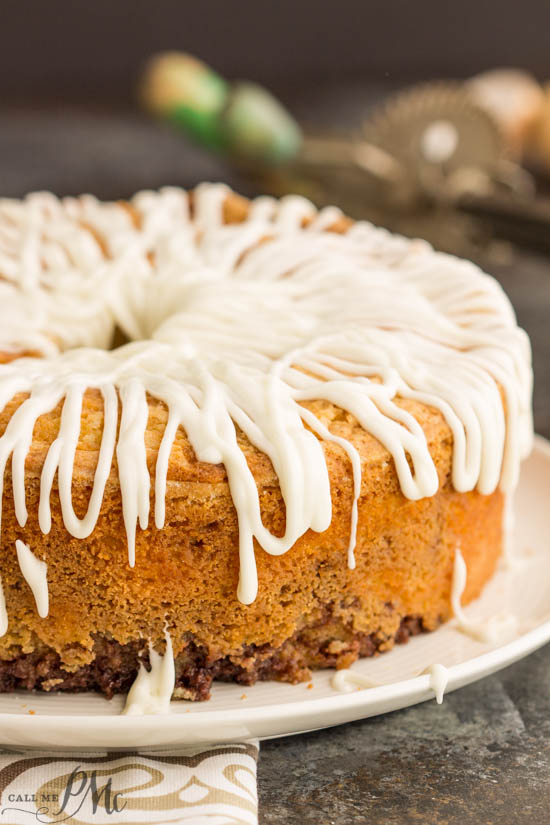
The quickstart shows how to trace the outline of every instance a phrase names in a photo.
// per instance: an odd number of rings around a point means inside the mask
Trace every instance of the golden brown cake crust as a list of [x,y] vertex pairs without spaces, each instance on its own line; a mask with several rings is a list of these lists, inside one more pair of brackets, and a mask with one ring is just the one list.
[[[503,494],[456,493],[451,484],[452,433],[439,411],[414,401],[400,399],[399,404],[413,414],[422,426],[439,476],[440,490],[433,497],[414,502],[403,497],[390,453],[348,413],[325,401],[306,403],[332,432],[349,440],[360,454],[363,473],[360,498],[355,571],[347,567],[353,485],[350,461],[338,444],[323,442],[330,479],[333,505],[332,525],[323,534],[308,531],[288,552],[275,558],[256,546],[259,592],[252,605],[241,605],[236,596],[239,569],[237,521],[224,466],[198,462],[183,430],[178,432],[170,457],[166,498],[166,525],[161,531],[151,525],[136,535],[136,567],[129,568],[116,461],[112,467],[97,525],[89,539],[77,540],[65,530],[56,484],[51,496],[52,526],[49,535],[42,535],[37,522],[41,467],[59,428],[61,406],[38,420],[26,464],[27,524],[20,528],[15,517],[9,464],[5,472],[0,568],[9,618],[9,630],[0,641],[0,689],[24,685],[52,689],[64,686],[58,672],[77,673],[92,665],[103,643],[131,646],[135,671],[140,640],[150,639],[161,648],[165,624],[169,627],[178,665],[179,694],[189,698],[206,697],[211,675],[234,679],[237,668],[242,681],[274,677],[295,680],[309,677],[308,668],[325,665],[347,666],[358,656],[389,648],[413,628],[431,630],[450,617],[450,594],[455,546],[460,545],[469,573],[464,603],[477,596],[491,576],[501,550]],[[103,426],[103,406],[99,391],[86,391],[73,480],[73,499],[77,516],[84,516],[89,499]],[[241,436],[239,441],[258,486],[264,524],[277,535],[284,532],[285,513],[276,476],[268,458]],[[35,555],[47,561],[50,611],[46,620],[37,616],[34,600],[18,566],[14,540],[25,540]],[[149,471],[152,475],[168,414],[163,403],[150,397],[146,442]],[[233,196],[226,205],[226,220],[243,220],[247,213],[247,201]],[[25,395],[16,396],[0,415],[0,435]],[[38,664],[33,681],[14,665],[26,658]],[[107,688],[90,680],[80,686]],[[130,675],[112,689],[126,688]],[[335,230],[346,231],[347,219]]]

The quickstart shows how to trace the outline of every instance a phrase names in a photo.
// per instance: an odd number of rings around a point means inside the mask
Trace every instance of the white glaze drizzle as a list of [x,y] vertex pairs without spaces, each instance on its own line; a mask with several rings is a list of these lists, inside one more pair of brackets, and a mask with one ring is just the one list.
[[350,669],[345,668],[336,671],[331,678],[331,685],[333,689],[342,692],[347,693],[351,692],[355,689],[367,689],[381,686],[379,683],[361,675]]
[[49,595],[47,579],[47,564],[37,558],[26,544],[19,540],[16,540],[16,548],[18,561],[21,572],[28,584],[33,594],[38,614],[42,618],[47,618],[49,610]]
[[156,652],[150,643],[149,646],[150,671],[149,672],[141,662],[137,676],[128,693],[125,706],[122,712],[123,715],[141,715],[170,713],[170,702],[175,684],[175,665],[172,644],[170,634],[165,631],[166,649],[163,655]]
[[455,556],[451,596],[451,602],[456,624],[459,630],[477,641],[492,644],[496,644],[506,641],[518,631],[518,618],[512,613],[501,613],[493,615],[485,619],[468,619],[461,605],[461,598],[466,586],[467,576],[467,568],[459,546],[455,551]]
[[502,521],[502,547],[501,564],[504,569],[511,569],[517,564],[517,558],[514,552],[515,526],[515,514],[513,498],[513,492],[508,492],[505,496]]
[[1,577],[0,578],[0,637],[4,636],[8,629],[8,617],[5,599]]
[[[194,219],[190,219],[188,194],[176,189],[139,193],[131,202],[137,221],[122,205],[101,203],[90,196],[60,200],[40,192],[20,201],[0,200],[0,349],[38,349],[46,358],[21,358],[0,367],[0,408],[20,392],[30,395],[14,413],[0,441],[0,481],[11,455],[15,510],[20,525],[26,524],[25,462],[37,418],[63,401],[62,425],[41,472],[39,527],[46,534],[51,527],[50,494],[57,470],[63,521],[70,534],[85,539],[94,529],[116,453],[130,565],[134,565],[136,529],[149,524],[150,488],[155,489],[154,522],[160,530],[164,524],[168,458],[178,426],[185,430],[199,461],[224,464],[238,518],[241,571],[237,597],[247,605],[258,590],[253,540],[274,556],[285,552],[309,529],[322,532],[331,522],[331,495],[322,439],[340,443],[349,457],[355,480],[347,563],[352,567],[362,466],[354,445],[330,432],[329,426],[301,404],[324,399],[349,412],[390,451],[404,496],[414,500],[436,493],[439,479],[423,432],[415,418],[395,404],[396,397],[415,399],[440,409],[453,433],[453,485],[458,491],[512,489],[532,439],[530,350],[526,335],[518,329],[509,302],[496,282],[469,263],[436,253],[424,242],[408,241],[365,223],[357,223],[344,235],[324,232],[341,214],[333,208],[316,213],[310,203],[298,197],[256,199],[244,224],[223,225],[223,205],[229,192],[225,186],[204,184],[194,192]],[[105,425],[88,513],[78,520],[71,502],[71,482],[85,388],[97,388],[103,395]],[[236,426],[272,460],[286,506],[286,529],[283,537],[273,536],[262,524],[257,486],[237,441]],[[169,415],[152,480],[148,474],[144,436],[147,420],[147,393],[165,402]],[[117,324],[134,341],[110,352],[106,350]],[[498,385],[507,400],[505,416]],[[121,409],[120,432],[116,434],[119,405]]]
[[449,672],[447,667],[439,663],[433,663],[423,672],[430,676],[430,688],[434,691],[437,704],[442,704],[444,695],[449,679]]
[[[351,669],[342,669],[337,671],[331,678],[331,685],[334,690],[345,693],[348,693],[358,689],[370,689],[378,687],[382,687],[382,684],[362,675]],[[448,669],[440,664],[436,663],[427,667],[420,675],[425,675],[429,676],[429,686],[434,691],[437,703],[441,704],[443,700],[443,696],[448,683],[449,675]]]

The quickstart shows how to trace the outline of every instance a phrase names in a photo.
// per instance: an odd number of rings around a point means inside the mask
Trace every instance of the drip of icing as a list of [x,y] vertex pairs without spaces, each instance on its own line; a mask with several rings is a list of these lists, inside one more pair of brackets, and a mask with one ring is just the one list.
[[335,690],[348,693],[357,688],[361,688],[365,689],[379,687],[380,684],[361,675],[350,669],[340,669],[331,677],[331,685]]
[[513,550],[515,523],[515,515],[513,503],[513,494],[510,492],[505,495],[503,511],[502,533],[503,537],[503,545],[501,562],[504,569],[511,569],[517,561],[514,555]]
[[435,663],[429,666],[423,673],[430,676],[430,688],[434,691],[437,703],[442,705],[444,693],[448,683],[449,675],[448,669],[443,664]]
[[[204,184],[194,191],[192,217],[187,193],[173,188],[136,194],[128,208],[89,197],[60,199],[41,192],[20,201],[0,199],[0,349],[38,351],[44,358],[20,358],[0,366],[0,409],[20,392],[29,395],[14,412],[0,440],[0,494],[6,464],[11,457],[15,512],[20,525],[26,524],[25,463],[37,418],[63,403],[60,430],[45,459],[40,482],[39,527],[46,534],[51,528],[50,496],[57,471],[63,523],[70,534],[83,540],[93,532],[116,455],[130,566],[135,563],[136,529],[149,526],[150,487],[155,488],[154,519],[158,529],[163,528],[169,456],[179,426],[184,429],[199,461],[224,464],[239,524],[240,577],[237,597],[247,605],[255,599],[258,585],[253,541],[273,556],[285,553],[309,529],[322,533],[331,522],[331,493],[322,440],[338,443],[349,458],[354,479],[347,564],[353,568],[361,474],[360,456],[349,440],[331,433],[329,424],[304,404],[325,400],[348,412],[390,452],[404,496],[415,500],[436,493],[439,481],[424,433],[415,418],[396,403],[396,398],[416,400],[441,410],[453,434],[452,482],[458,491],[514,488],[520,460],[529,450],[532,438],[530,349],[526,335],[518,329],[508,300],[496,282],[469,263],[434,252],[427,244],[408,241],[361,222],[342,235],[325,231],[341,214],[332,207],[317,213],[308,201],[297,197],[256,199],[244,223],[224,225],[223,208],[229,192],[225,186]],[[89,507],[83,519],[76,518],[71,497],[72,476],[80,430],[83,396],[87,388],[97,389],[103,397],[104,426]],[[237,427],[272,460],[286,507],[286,533],[274,537],[262,523],[257,485],[237,441]],[[151,480],[145,446],[149,394],[167,404],[168,420]],[[117,325],[133,340],[118,349],[106,351]]]
[[16,548],[18,561],[21,572],[28,584],[33,594],[38,614],[42,618],[48,617],[49,609],[49,595],[47,579],[47,564],[37,558],[26,544],[19,540],[16,540]]
[[149,643],[150,672],[141,662],[138,674],[128,693],[125,707],[122,713],[128,715],[164,714],[170,712],[170,702],[175,684],[175,665],[172,644],[170,634],[165,631],[166,647],[164,655],[158,654]]
[[465,562],[459,547],[456,547],[451,595],[451,603],[455,618],[456,624],[460,631],[480,642],[495,644],[505,641],[517,632],[518,626],[518,621],[515,615],[507,613],[496,614],[486,619],[476,620],[471,620],[467,618],[461,605],[461,598],[466,586],[467,576],[467,570]]
[[[381,684],[375,681],[361,675],[350,669],[340,669],[331,677],[331,685],[333,689],[340,692],[349,693],[356,689],[368,689],[382,686]],[[433,690],[438,704],[442,703],[449,676],[447,668],[440,664],[432,664],[421,673],[430,676],[430,686]]]
[[0,637],[4,636],[7,631],[8,627],[8,618],[5,599],[1,578],[0,576]]

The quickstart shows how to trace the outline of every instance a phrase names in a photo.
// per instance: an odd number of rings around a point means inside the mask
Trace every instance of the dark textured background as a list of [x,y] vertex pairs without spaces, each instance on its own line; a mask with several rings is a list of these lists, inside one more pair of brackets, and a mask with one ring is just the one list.
[[3,0],[0,9],[0,91],[5,98],[38,97],[107,100],[122,100],[130,96],[136,71],[152,51],[172,48],[185,49],[198,54],[230,76],[254,77],[277,87],[313,83],[335,76],[405,80],[437,74],[462,76],[498,64],[526,65],[543,77],[550,77],[550,5],[547,0],[467,0],[451,3],[439,0],[254,0],[95,0],[86,3],[69,0]]
[[[152,51],[175,47],[195,51],[230,76],[246,76],[265,81],[283,94],[301,120],[344,127],[357,122],[387,89],[423,77],[462,76],[499,63],[523,65],[550,79],[550,3],[546,0],[502,3],[467,0],[452,5],[438,0],[410,2],[311,2],[176,2],[172,0],[96,0],[92,3],[3,1],[0,11],[0,193],[18,196],[31,189],[48,188],[60,194],[91,191],[102,197],[123,197],[140,188],[172,183],[190,185],[202,179],[223,179],[250,193],[250,185],[220,161],[184,143],[178,135],[143,116],[133,105],[134,81],[144,58]],[[418,825],[550,825],[550,650],[549,646],[505,671],[446,697],[441,708],[432,702],[382,717],[308,735],[264,743],[259,766],[261,825]],[[535,416],[537,430],[550,438],[550,260],[509,246],[501,259],[481,249],[478,260],[502,282],[533,342],[536,375]]]

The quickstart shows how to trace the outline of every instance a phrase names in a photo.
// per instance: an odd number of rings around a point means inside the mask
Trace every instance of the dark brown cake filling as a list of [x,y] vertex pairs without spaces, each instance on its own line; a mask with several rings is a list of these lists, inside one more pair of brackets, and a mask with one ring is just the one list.
[[[209,698],[211,685],[214,680],[250,685],[257,681],[274,680],[296,683],[308,680],[311,676],[310,668],[346,666],[358,658],[374,656],[389,641],[373,634],[356,633],[346,643],[328,638],[320,644],[309,639],[302,633],[295,636],[276,649],[268,645],[243,647],[239,655],[212,659],[204,647],[198,647],[192,639],[175,659],[176,671],[176,697],[192,700],[205,700]],[[135,679],[141,662],[149,668],[149,657],[146,642],[137,641],[122,645],[114,640],[103,637],[96,639],[94,648],[95,656],[91,663],[70,673],[62,668],[59,654],[48,648],[18,656],[10,660],[0,660],[0,692],[37,689],[52,692],[98,691],[110,698],[116,693],[127,692]],[[417,617],[404,617],[394,639],[395,643],[406,643],[410,637],[423,631],[422,620]]]

